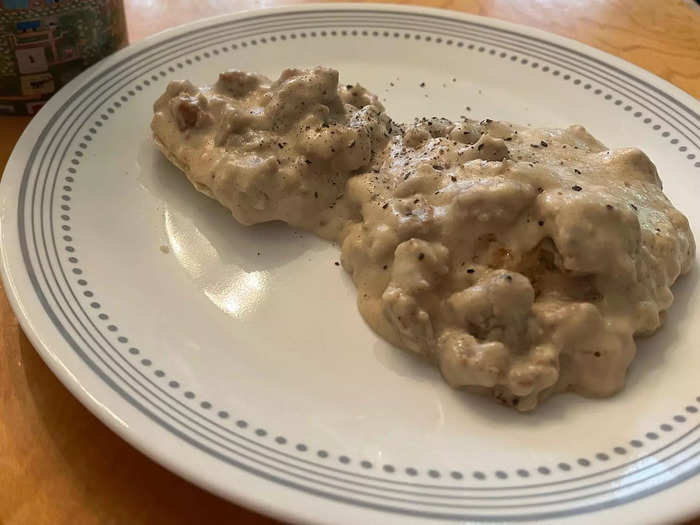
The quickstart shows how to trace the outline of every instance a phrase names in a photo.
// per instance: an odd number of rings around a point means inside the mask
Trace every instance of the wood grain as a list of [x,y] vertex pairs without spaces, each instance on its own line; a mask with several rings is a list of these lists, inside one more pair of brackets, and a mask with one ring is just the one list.
[[[19,327],[3,292],[0,301],[0,525],[122,524],[167,524],[206,523],[269,524],[273,521],[219,499],[184,481],[150,461],[111,432],[76,401],[45,366]],[[407,0],[399,3],[427,5],[494,17],[536,27],[573,38],[628,60],[668,80],[696,97],[700,96],[700,9],[682,0]],[[131,42],[162,30],[194,19],[241,10],[292,4],[295,0],[212,0],[196,2],[189,0],[125,0]],[[0,118],[0,172],[4,167],[11,149],[28,122],[27,118]]]

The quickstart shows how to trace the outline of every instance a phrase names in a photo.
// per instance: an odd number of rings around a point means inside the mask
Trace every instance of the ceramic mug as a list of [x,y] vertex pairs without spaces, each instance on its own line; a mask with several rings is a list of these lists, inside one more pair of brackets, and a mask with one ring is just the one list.
[[33,115],[46,101],[50,96],[83,70],[127,43],[127,34],[122,0],[0,0],[0,115]]

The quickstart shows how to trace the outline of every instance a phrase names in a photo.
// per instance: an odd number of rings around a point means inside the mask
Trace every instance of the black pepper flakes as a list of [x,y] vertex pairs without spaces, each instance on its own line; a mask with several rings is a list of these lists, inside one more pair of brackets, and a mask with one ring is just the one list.
[[538,194],[539,194],[543,193],[544,189],[542,187],[538,187],[537,190],[536,190]]
[[278,143],[278,147],[281,149],[285,148],[283,147],[285,146],[281,143]]
[[468,268],[470,269],[467,269],[467,272],[468,274],[472,274],[476,271],[472,268]]
[[437,165],[433,165],[432,168],[436,170],[441,171],[444,169],[443,166]]
[[630,203],[630,206],[633,210],[638,211],[638,209],[634,204]]
[[574,171],[575,173],[580,175],[582,172],[579,170],[575,168]]
[[454,176],[452,176],[450,177],[452,182],[456,182],[457,180],[458,179]]
[[533,148],[539,148],[539,145],[535,144],[531,144],[529,145]]
[[383,265],[383,270],[387,270],[388,269],[388,265],[384,264],[386,265]]
[[548,143],[543,140],[541,140],[540,143],[541,146],[546,148],[547,146],[548,148]]
[[538,223],[539,226],[543,226],[544,225],[544,221],[543,220],[539,220]]
[[423,260],[425,258],[425,254],[421,252],[421,253],[418,254],[418,260]]
[[582,190],[583,189],[582,187],[578,185],[575,185],[571,187],[571,189],[578,192]]
[[385,203],[382,207],[382,209],[386,209],[389,205],[388,201],[387,203]]
[[312,163],[312,161],[308,159],[306,159],[305,162],[307,165],[311,165]]
[[601,357],[601,353],[599,351],[595,351],[597,352],[594,352],[594,356],[597,357]]
[[607,204],[606,207],[609,210],[613,210],[614,208],[611,204]]
[[337,260],[336,262],[334,262],[335,267],[336,266],[340,266],[340,264]]
[[512,281],[512,277],[511,275],[507,275],[505,276],[506,280],[511,281]]
[[318,199],[319,195],[318,197],[318,193],[316,190],[314,193],[314,198]]
[[421,82],[420,85],[421,88],[424,88],[426,84],[424,83],[426,82]]
[[480,151],[483,149],[484,145],[483,143],[482,143],[478,145],[477,150]]

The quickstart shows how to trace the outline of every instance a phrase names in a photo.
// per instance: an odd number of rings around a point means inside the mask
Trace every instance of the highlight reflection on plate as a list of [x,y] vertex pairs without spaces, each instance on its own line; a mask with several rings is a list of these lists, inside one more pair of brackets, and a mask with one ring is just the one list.
[[269,277],[268,271],[246,271],[236,264],[226,264],[212,244],[191,221],[175,212],[166,209],[164,216],[165,228],[172,252],[189,275],[201,288],[206,296],[223,311],[239,319],[251,313],[266,300]]

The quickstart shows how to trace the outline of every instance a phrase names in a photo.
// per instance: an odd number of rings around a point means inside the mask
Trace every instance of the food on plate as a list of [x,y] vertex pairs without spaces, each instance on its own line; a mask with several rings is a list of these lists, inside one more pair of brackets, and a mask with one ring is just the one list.
[[195,188],[220,202],[244,225],[281,220],[342,244],[342,266],[351,274],[358,290],[358,306],[366,322],[387,341],[436,362],[449,385],[491,395],[521,411],[530,410],[553,393],[569,390],[588,396],[608,396],[623,388],[626,371],[636,352],[634,336],[651,334],[659,328],[673,299],[669,286],[691,268],[696,246],[687,220],[666,198],[654,164],[637,148],[610,150],[579,126],[562,129],[533,129],[488,119],[482,121],[421,118],[409,125],[397,125],[387,116],[378,98],[357,84],[339,84],[337,71],[321,67],[308,70],[286,69],[275,82],[260,75],[236,71],[223,72],[213,86],[197,87],[187,81],[171,82],[154,106],[153,137],[164,154],[184,172]]

